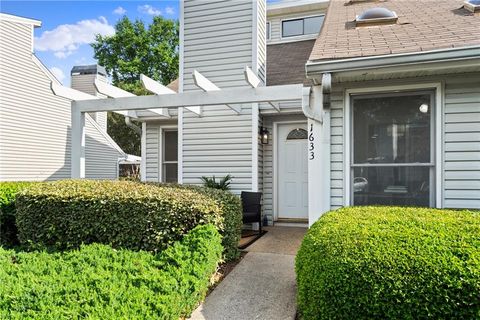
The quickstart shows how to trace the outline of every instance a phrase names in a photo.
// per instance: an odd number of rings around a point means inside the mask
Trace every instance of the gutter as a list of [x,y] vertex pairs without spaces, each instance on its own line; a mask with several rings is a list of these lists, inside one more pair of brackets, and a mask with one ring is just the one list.
[[480,59],[480,45],[468,47],[453,48],[429,51],[386,55],[366,57],[351,58],[338,60],[314,61],[308,61],[306,64],[306,74],[308,79],[318,78],[321,73],[330,73],[382,68],[420,64],[424,64],[438,62],[447,62]]

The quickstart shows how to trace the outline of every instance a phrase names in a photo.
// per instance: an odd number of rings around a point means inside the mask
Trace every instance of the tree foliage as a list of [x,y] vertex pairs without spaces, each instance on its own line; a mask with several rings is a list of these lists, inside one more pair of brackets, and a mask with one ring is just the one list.
[[[179,61],[178,49],[179,43],[179,27],[177,21],[165,19],[159,16],[154,17],[151,24],[147,25],[141,20],[131,21],[126,15],[115,24],[115,35],[109,36],[97,35],[96,40],[92,45],[95,57],[100,65],[104,66],[114,85],[137,95],[143,95],[147,94],[140,82],[140,74],[144,74],[166,85],[177,78]],[[124,151],[131,154],[140,155],[140,136],[125,124],[123,116],[109,112],[108,119],[108,132]]]

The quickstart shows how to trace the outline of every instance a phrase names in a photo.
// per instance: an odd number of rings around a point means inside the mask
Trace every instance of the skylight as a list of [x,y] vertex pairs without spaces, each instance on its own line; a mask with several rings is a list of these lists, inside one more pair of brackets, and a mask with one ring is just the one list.
[[[394,11],[391,11],[385,8],[379,7],[368,9],[356,17],[356,21],[357,25],[360,24],[383,24],[394,23],[397,21],[398,17]],[[471,1],[477,1],[473,0]]]
[[480,11],[480,0],[466,0],[464,3],[464,8],[472,12],[475,12]]

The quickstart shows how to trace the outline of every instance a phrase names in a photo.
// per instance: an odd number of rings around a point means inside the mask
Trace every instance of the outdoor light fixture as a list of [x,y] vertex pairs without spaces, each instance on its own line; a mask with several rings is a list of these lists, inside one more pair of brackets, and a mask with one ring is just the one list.
[[270,134],[267,128],[263,127],[261,127],[260,131],[261,139],[261,143],[264,144],[268,144],[269,142],[269,134]]
[[419,111],[423,113],[427,113],[429,109],[429,108],[428,104],[424,104],[426,103],[422,104],[419,108]]

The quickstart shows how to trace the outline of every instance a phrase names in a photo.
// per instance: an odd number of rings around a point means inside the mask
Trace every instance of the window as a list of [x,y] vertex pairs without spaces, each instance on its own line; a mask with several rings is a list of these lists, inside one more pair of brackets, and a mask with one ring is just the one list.
[[353,200],[353,205],[400,205],[433,206],[434,179],[435,173],[434,160],[433,109],[433,92],[409,92],[379,95],[364,95],[352,96],[353,131],[351,175]]
[[320,16],[310,17],[298,19],[288,20],[282,22],[282,37],[289,37],[305,35],[314,34],[319,34],[324,19],[324,15]]
[[297,140],[306,139],[308,138],[308,134],[306,130],[304,129],[299,128],[293,130],[288,134],[286,139],[289,140]]
[[270,22],[267,22],[266,25],[266,39],[269,40],[270,40],[271,34],[271,26]]
[[162,182],[170,183],[174,183],[178,182],[178,131],[174,130],[163,130],[162,147]]

